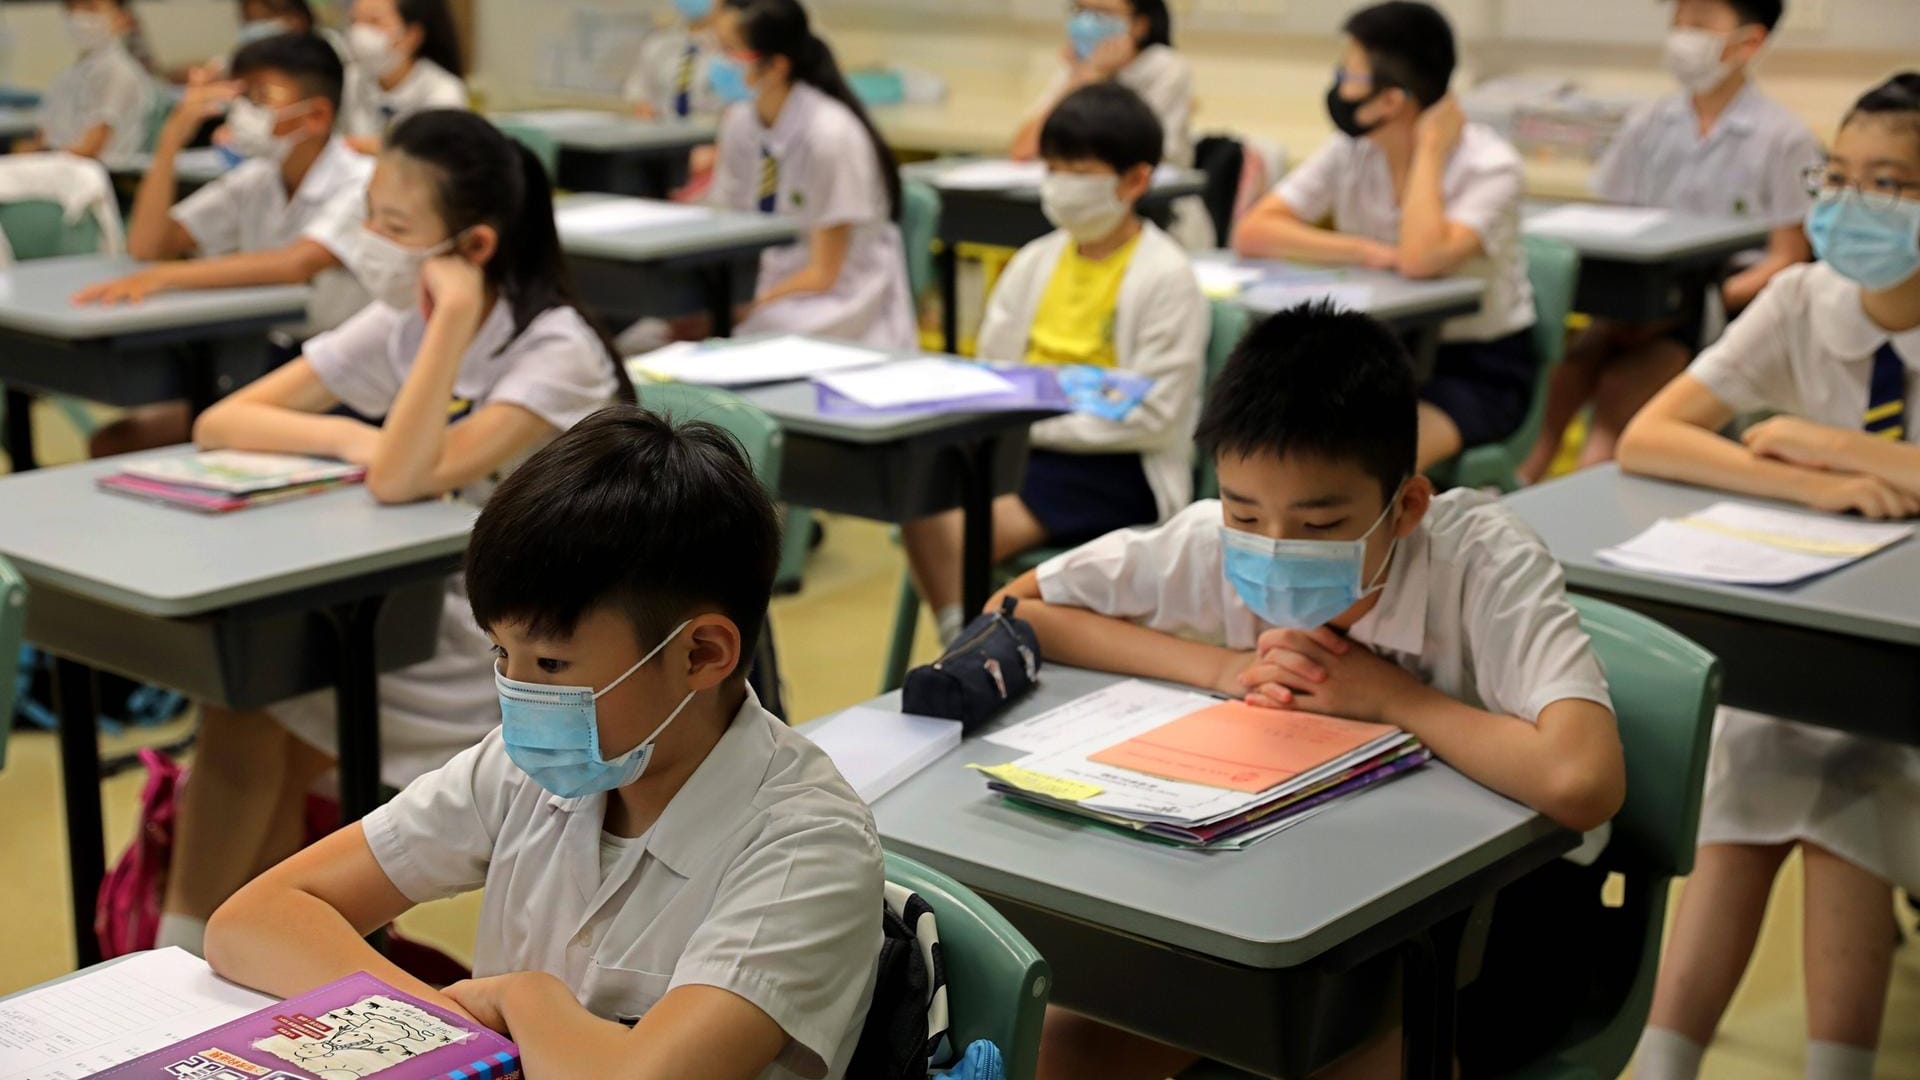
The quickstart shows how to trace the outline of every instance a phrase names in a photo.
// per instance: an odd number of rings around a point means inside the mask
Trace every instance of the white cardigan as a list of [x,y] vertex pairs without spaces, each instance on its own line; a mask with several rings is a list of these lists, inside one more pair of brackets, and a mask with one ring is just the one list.
[[[1192,436],[1197,421],[1211,318],[1209,308],[1184,249],[1172,237],[1151,223],[1143,222],[1143,231],[1119,289],[1114,330],[1117,367],[1154,379],[1152,390],[1124,421],[1115,422],[1084,414],[1071,414],[1035,423],[1031,431],[1034,446],[1048,450],[1085,453],[1140,452],[1146,477],[1163,522],[1188,504],[1192,495]],[[1024,362],[1035,314],[1059,260],[1072,238],[1058,229],[1020,249],[1000,277],[977,338],[980,359],[1002,362]]]

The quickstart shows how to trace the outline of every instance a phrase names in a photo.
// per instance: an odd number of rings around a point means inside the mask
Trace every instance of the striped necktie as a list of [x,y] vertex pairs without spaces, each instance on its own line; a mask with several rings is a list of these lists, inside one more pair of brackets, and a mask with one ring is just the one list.
[[774,213],[776,206],[779,176],[779,165],[769,146],[763,145],[760,166],[760,172],[758,192],[758,210],[763,213]]
[[690,43],[682,54],[676,70],[674,84],[674,110],[677,117],[686,118],[691,114],[691,92],[698,51],[698,46]]
[[1901,357],[1889,340],[1874,353],[1868,404],[1864,419],[1864,430],[1871,435],[1896,441],[1904,440],[1906,433],[1906,371]]

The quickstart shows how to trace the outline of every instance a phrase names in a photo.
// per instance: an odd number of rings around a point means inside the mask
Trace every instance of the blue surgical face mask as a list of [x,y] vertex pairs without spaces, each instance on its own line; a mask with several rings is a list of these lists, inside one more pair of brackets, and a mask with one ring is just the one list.
[[729,104],[752,101],[756,95],[746,81],[745,65],[740,61],[723,53],[717,53],[709,58],[707,69],[709,90],[722,102]]
[[564,798],[575,798],[613,790],[633,783],[645,773],[655,741],[695,697],[691,690],[664,720],[638,746],[609,761],[601,752],[596,701],[632,676],[677,637],[689,623],[683,622],[652,650],[604,689],[531,683],[509,679],[496,663],[496,683],[502,715],[504,745],[512,762],[551,794]]
[[238,31],[236,48],[243,47],[262,40],[294,32],[292,28],[278,19],[256,19],[243,22]]
[[712,13],[713,5],[713,0],[674,0],[676,9],[683,19],[689,22],[694,22],[706,18]]
[[[1398,491],[1364,535],[1354,540],[1276,540],[1222,525],[1224,575],[1248,607],[1267,624],[1280,628],[1305,630],[1321,627],[1382,587],[1378,581],[1363,583],[1366,542],[1383,523],[1398,499]],[[1384,575],[1387,562],[1376,577]]]
[[1070,16],[1067,23],[1068,34],[1077,58],[1083,61],[1087,59],[1099,45],[1110,38],[1126,34],[1130,28],[1130,20],[1123,16],[1095,11],[1078,11]]
[[1870,290],[1883,290],[1901,284],[1920,272],[1920,201],[1899,198],[1890,207],[1870,206],[1857,192],[1846,190],[1821,194],[1806,216],[1806,229],[1816,255],[1836,272]]

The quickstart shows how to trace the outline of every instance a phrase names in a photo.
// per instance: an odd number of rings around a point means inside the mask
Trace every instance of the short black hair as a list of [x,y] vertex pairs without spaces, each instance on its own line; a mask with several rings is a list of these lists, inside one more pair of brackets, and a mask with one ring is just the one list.
[[1458,58],[1452,28],[1444,15],[1431,5],[1415,0],[1391,0],[1359,10],[1350,16],[1342,29],[1367,52],[1376,86],[1396,86],[1411,95],[1424,110],[1446,96]]
[[1893,76],[1868,91],[1852,106],[1842,123],[1843,128],[1862,118],[1870,117],[1920,138],[1920,72],[1906,71]]
[[1128,0],[1134,16],[1147,18],[1149,26],[1146,34],[1138,39],[1136,44],[1140,50],[1155,45],[1172,46],[1171,13],[1166,0]]
[[1784,15],[1784,0],[1724,0],[1744,25],[1758,24],[1771,34]]
[[273,16],[291,16],[301,19],[310,30],[315,24],[314,14],[307,0],[238,0],[238,5],[243,11],[249,3],[260,3],[270,10]]
[[1195,437],[1203,451],[1212,455],[1299,454],[1360,465],[1379,482],[1385,498],[1416,470],[1418,398],[1411,360],[1404,345],[1388,327],[1367,315],[1342,311],[1322,302],[1280,312],[1256,324],[1236,348],[1209,393]]
[[277,72],[293,79],[307,96],[323,98],[330,102],[337,117],[341,106],[345,74],[340,56],[326,40],[315,34],[295,32],[275,35],[250,43],[236,52],[230,63],[231,74],[238,79],[265,71]]
[[479,516],[466,552],[466,583],[473,615],[483,628],[508,620],[524,621],[533,635],[565,636],[591,611],[608,607],[628,616],[643,649],[657,644],[680,622],[700,610],[717,609],[739,628],[744,655],[750,655],[763,626],[780,555],[780,527],[775,507],[739,443],[723,429],[702,421],[676,421],[633,405],[616,405],[596,412],[529,458],[498,487]]
[[1047,116],[1040,134],[1039,151],[1043,159],[1070,161],[1099,160],[1121,173],[1139,164],[1159,165],[1164,147],[1163,128],[1149,106],[1131,90],[1114,82],[1099,82],[1075,90],[1060,101]]

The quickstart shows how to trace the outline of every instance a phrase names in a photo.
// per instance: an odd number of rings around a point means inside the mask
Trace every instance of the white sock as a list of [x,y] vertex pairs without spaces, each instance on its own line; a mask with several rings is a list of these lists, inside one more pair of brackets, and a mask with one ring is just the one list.
[[964,628],[965,624],[964,610],[961,604],[956,603],[943,606],[934,613],[938,637],[943,648],[952,644]]
[[204,943],[207,921],[182,914],[163,913],[157,931],[155,948],[177,946],[199,957],[204,955]]
[[1681,1034],[1670,1030],[1649,1026],[1644,1031],[1636,1051],[1634,1071],[1634,1080],[1694,1080],[1699,1071],[1705,1047]]
[[1835,1042],[1814,1040],[1808,1043],[1806,1073],[1807,1080],[1871,1080],[1874,1070],[1876,1049]]

